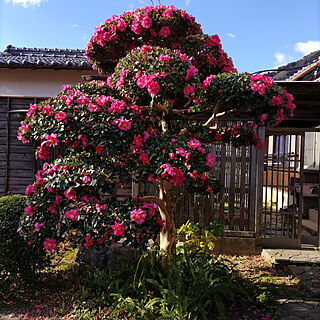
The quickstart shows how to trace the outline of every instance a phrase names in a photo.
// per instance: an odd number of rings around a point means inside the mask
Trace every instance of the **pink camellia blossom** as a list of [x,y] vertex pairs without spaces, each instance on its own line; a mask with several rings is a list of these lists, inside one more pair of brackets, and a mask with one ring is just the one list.
[[156,95],[160,90],[160,84],[159,86],[158,82],[152,80],[148,82],[147,89],[148,87],[148,92],[152,95]]
[[50,155],[50,148],[46,145],[42,145],[38,147],[36,151],[36,155],[35,153],[36,158],[39,158],[44,160],[49,159]]
[[125,230],[124,223],[115,222],[115,224],[110,227],[113,229],[113,234],[116,236],[120,236],[124,234]]
[[35,113],[38,108],[38,106],[34,104],[30,104],[30,106],[26,115],[28,117],[29,117],[33,114]]
[[86,240],[86,244],[85,242],[84,247],[88,249],[90,247],[93,245],[93,241],[90,236],[91,235],[86,235],[85,240]]
[[184,185],[184,181],[186,180],[186,176],[185,178],[184,173],[181,169],[174,168],[174,175],[169,178],[169,182],[176,186],[183,185]]
[[57,214],[58,212],[58,211],[55,205],[53,204],[52,204],[48,207],[48,211],[49,211],[54,214]]
[[255,146],[256,149],[259,150],[263,148],[264,144],[262,140],[260,139],[256,145]]
[[90,102],[89,104],[89,108],[88,108],[90,112],[99,112],[101,109],[98,105]]
[[34,212],[33,209],[34,211],[34,207],[33,207],[29,204],[24,210],[26,214],[30,216],[30,217],[33,216]]
[[97,104],[101,106],[105,106],[108,101],[109,101],[108,97],[104,96],[106,95],[102,95],[98,97],[95,99],[95,100]]
[[82,177],[82,181],[85,183],[87,183],[91,181],[91,180],[90,176],[86,175]]
[[282,97],[280,96],[274,96],[273,95],[272,100],[270,104],[271,106],[275,106],[282,105],[283,101]]
[[174,159],[175,158],[175,154],[173,153],[169,153],[169,157],[170,159]]
[[210,167],[210,168],[214,167],[215,161],[215,157],[213,153],[209,153],[206,157],[206,165]]
[[187,99],[189,95],[190,94],[192,93],[195,92],[195,87],[192,85],[188,84],[184,89],[184,95]]
[[118,30],[122,32],[126,30],[127,25],[125,20],[121,19],[117,22],[119,23],[117,25]]
[[216,133],[215,136],[215,140],[218,141],[222,141],[222,134],[220,133]]
[[209,64],[214,66],[217,65],[217,61],[215,57],[214,57],[209,54],[207,54],[207,61]]
[[163,26],[165,27],[162,27],[159,33],[159,37],[160,36],[164,38],[166,38],[170,35],[171,31],[170,33],[170,28],[167,26]]
[[[113,112],[121,113],[125,108],[125,106],[123,102],[119,101],[116,101],[111,104],[111,107],[110,110],[111,108]],[[108,111],[109,113],[109,108]]]
[[96,153],[101,154],[104,148],[101,144],[98,144],[96,147]]
[[52,238],[46,238],[44,242],[43,243],[45,249],[51,251],[55,250],[55,249],[57,245],[56,240]]
[[131,122],[129,120],[123,119],[119,119],[118,122],[118,126],[120,130],[130,130],[131,128]]
[[140,225],[141,224],[145,221],[146,214],[145,211],[139,208],[140,209],[134,209],[130,214],[130,218],[138,224]]
[[185,78],[186,81],[190,80],[191,76],[196,76],[198,72],[198,69],[194,66],[192,64],[190,65],[189,66],[189,67],[187,71],[187,76]]
[[57,138],[57,134],[53,133],[51,134],[46,134],[45,137],[46,141],[46,145],[49,147],[53,145],[56,146],[59,144],[59,139]]
[[69,84],[64,84],[66,85],[62,85],[61,90],[64,90],[62,91],[66,90],[72,86]]
[[201,147],[201,142],[199,140],[195,139],[190,139],[192,140],[189,140],[187,144],[189,148],[195,149],[199,147]]
[[40,223],[39,222],[35,222],[34,226],[35,226],[34,232],[39,232],[41,227],[44,225],[44,222]]
[[69,96],[66,100],[65,103],[68,107],[69,106],[72,104],[73,100],[73,96]]
[[79,214],[77,210],[76,209],[72,209],[70,210],[65,212],[64,216],[69,219],[73,221],[77,221],[79,216]]
[[149,175],[147,181],[150,182],[154,182],[152,183],[156,182],[156,179],[154,175],[150,174]]
[[137,23],[134,23],[131,27],[131,30],[136,34],[140,34],[143,30],[143,26],[142,28],[141,24]]
[[261,114],[259,118],[262,126],[266,125],[265,124],[264,120],[265,121],[268,117],[268,114]]
[[148,16],[144,16],[142,20],[142,21],[141,25],[145,28],[147,29],[151,28],[152,24],[152,19]]
[[140,52],[146,52],[144,53],[151,52],[151,47],[147,45],[143,45],[140,50]]
[[186,150],[183,148],[176,148],[176,154],[180,155],[181,157],[185,157],[186,155]]
[[170,57],[171,56],[162,54],[158,57],[158,61],[162,62],[165,61],[166,61],[166,62],[169,66],[170,62]]
[[141,151],[139,156],[139,160],[141,160],[143,164],[149,164],[150,162],[148,156],[148,154],[144,152]]
[[80,96],[76,101],[79,106],[86,105],[90,103],[90,99],[88,97],[84,96]]
[[52,106],[48,105],[45,105],[43,109],[46,114],[46,115],[51,116],[55,115],[54,114]]
[[59,112],[55,115],[55,119],[58,121],[61,121],[67,118],[67,116],[65,112],[61,111]]
[[33,192],[34,192],[35,188],[34,185],[30,184],[32,185],[28,185],[26,188],[25,195],[28,196]]
[[64,193],[65,197],[69,200],[73,199],[76,195],[76,191],[73,189],[71,189],[68,193],[68,191],[67,189]]
[[132,149],[134,149],[134,150],[139,148],[142,144],[143,141],[141,135],[134,135],[134,139],[132,143]]
[[257,91],[260,95],[264,95],[266,91],[266,86],[264,84],[260,83],[258,86]]
[[190,173],[190,175],[191,177],[196,180],[198,177],[198,172],[195,170],[194,169],[192,173]]

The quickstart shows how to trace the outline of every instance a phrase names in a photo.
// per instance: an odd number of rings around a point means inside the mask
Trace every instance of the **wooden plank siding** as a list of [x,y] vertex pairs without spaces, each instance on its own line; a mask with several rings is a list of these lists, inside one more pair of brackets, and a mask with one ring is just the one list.
[[17,139],[17,131],[21,121],[25,118],[25,112],[17,112],[17,110],[25,110],[29,108],[30,103],[36,102],[37,100],[33,98],[8,98],[0,98],[0,196],[3,196],[9,193],[14,194],[23,194],[27,185],[33,182],[35,168],[34,151],[34,144],[24,144]]

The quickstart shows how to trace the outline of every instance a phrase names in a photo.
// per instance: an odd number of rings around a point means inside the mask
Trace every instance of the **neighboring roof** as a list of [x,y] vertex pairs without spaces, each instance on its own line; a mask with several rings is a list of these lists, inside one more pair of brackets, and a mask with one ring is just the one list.
[[0,53],[0,68],[32,68],[67,69],[85,69],[92,70],[92,65],[84,55],[85,51],[77,49],[59,49],[37,48],[27,48],[23,47],[21,48],[8,45],[4,51]]
[[[278,81],[291,80],[291,78],[294,78],[294,81],[299,80],[314,80],[320,76],[314,78],[310,77],[305,78],[308,74],[312,75],[313,70],[316,69],[319,64],[315,63],[318,61],[320,64],[320,49],[306,56],[299,60],[280,67],[274,71],[268,72],[267,75],[272,77],[273,79]],[[309,73],[304,73],[304,70],[311,68]],[[304,76],[300,79],[298,75],[303,72]],[[319,75],[319,73],[320,66],[316,71]]]

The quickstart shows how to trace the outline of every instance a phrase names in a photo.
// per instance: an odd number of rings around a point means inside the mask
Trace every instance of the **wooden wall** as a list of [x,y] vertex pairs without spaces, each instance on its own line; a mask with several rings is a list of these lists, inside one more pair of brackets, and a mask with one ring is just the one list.
[[30,103],[35,103],[38,99],[30,98],[0,98],[0,196],[3,196],[9,193],[14,194],[23,194],[27,185],[32,183],[35,172],[34,149],[34,144],[24,144],[17,139],[17,131],[21,121],[25,118],[25,112],[20,111],[29,108]]

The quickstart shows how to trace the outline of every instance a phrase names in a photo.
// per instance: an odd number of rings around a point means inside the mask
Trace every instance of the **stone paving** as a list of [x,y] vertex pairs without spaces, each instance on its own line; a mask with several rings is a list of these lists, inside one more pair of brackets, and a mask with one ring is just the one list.
[[279,318],[281,320],[320,320],[320,253],[312,249],[303,249],[299,250],[289,249],[264,249],[261,254],[265,260],[274,264],[283,264],[287,265],[291,272],[299,278],[302,283],[311,293],[312,298],[308,299],[277,299]]

